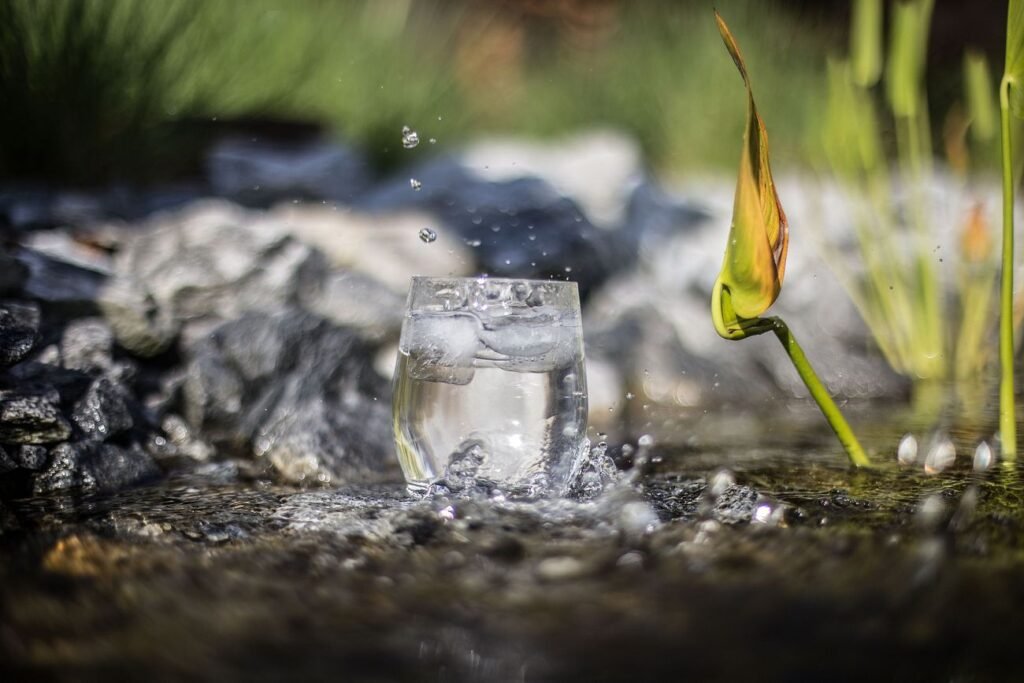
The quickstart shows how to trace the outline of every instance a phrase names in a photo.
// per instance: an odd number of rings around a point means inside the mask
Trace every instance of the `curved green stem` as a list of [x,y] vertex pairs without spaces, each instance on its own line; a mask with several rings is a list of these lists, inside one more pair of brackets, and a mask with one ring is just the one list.
[[1016,455],[1016,439],[1014,377],[1013,306],[1013,268],[1014,246],[1013,204],[1014,198],[1009,97],[1010,81],[1004,77],[1000,88],[1003,213],[1003,225],[1000,316],[1000,430],[1001,448],[1004,459],[1014,459]]
[[768,319],[772,324],[772,330],[779,340],[807,388],[846,451],[852,463],[857,467],[870,466],[870,461],[855,436],[852,430],[825,387],[811,366],[802,349],[793,336],[787,325],[778,317]]

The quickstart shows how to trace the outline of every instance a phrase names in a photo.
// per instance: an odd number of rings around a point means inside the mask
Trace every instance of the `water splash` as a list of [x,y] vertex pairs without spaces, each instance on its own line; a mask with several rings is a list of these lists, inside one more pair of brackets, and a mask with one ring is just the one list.
[[981,441],[976,448],[973,459],[973,470],[977,472],[982,472],[987,470],[994,464],[995,456],[991,446],[985,441]]
[[956,456],[956,450],[954,445],[948,437],[940,436],[942,437],[936,437],[930,447],[924,463],[924,469],[927,474],[937,474],[942,472],[951,466],[955,460]]
[[902,437],[897,448],[897,460],[902,465],[911,465],[916,461],[918,454],[918,443],[916,439],[912,434],[908,433]]
[[418,134],[416,131],[411,129],[407,126],[403,126],[401,139],[403,147],[407,149],[415,148],[420,142]]
[[422,182],[415,178],[410,178],[409,182],[411,189],[415,191],[419,191],[422,186]]
[[437,240],[437,235],[436,231],[430,228],[424,228],[419,231],[419,239],[425,243],[431,243]]

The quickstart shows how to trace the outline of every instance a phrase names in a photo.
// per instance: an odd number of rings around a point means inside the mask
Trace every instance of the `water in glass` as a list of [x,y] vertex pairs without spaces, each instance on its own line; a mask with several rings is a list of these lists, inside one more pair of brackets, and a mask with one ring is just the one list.
[[481,481],[507,487],[553,488],[561,486],[585,439],[587,397],[579,302],[576,283],[503,279],[413,278],[394,378],[393,416],[396,445],[401,465],[411,491],[422,491],[440,478],[450,485]]

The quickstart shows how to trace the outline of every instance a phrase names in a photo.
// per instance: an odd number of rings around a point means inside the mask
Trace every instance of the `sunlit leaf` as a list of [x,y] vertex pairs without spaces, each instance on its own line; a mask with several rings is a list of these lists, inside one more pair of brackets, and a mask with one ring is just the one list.
[[779,202],[770,170],[767,133],[763,122],[757,112],[747,70],[738,46],[721,16],[716,11],[716,21],[723,40],[743,79],[748,95],[747,113],[743,148],[735,193],[733,215],[723,265],[715,286],[712,304],[715,327],[719,334],[728,338],[741,338],[749,332],[748,322],[763,314],[777,298],[783,281],[788,245],[788,228],[784,212]]
[[864,87],[871,87],[879,80],[882,67],[882,50],[881,46],[882,24],[882,0],[854,0],[852,15],[851,42],[851,58],[853,66],[853,76],[857,85]]
[[993,85],[987,60],[982,52],[968,51],[964,58],[964,73],[968,110],[971,121],[971,130],[973,138],[980,142],[987,142],[994,138],[998,123],[998,118],[993,90]]
[[1009,92],[1009,104],[1014,115],[1020,118],[1024,118],[1024,0],[1009,0],[1007,22],[1006,55],[1004,78],[1010,85]]

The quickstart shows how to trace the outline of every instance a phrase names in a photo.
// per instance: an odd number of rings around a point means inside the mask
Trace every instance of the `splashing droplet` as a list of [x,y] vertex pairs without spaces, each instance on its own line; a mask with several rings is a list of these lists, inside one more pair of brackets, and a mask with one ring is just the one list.
[[421,189],[422,185],[421,181],[414,178],[410,178],[409,182],[412,190],[417,191]]
[[436,138],[431,137],[428,142],[433,145],[434,144],[438,143],[437,142]]
[[402,144],[404,148],[409,149],[415,148],[420,143],[418,133],[407,126],[403,126],[402,131]]
[[913,435],[908,433],[901,438],[897,450],[897,458],[899,463],[903,465],[910,465],[917,459],[918,449],[918,444],[916,439]]
[[947,438],[939,438],[930,448],[925,460],[924,467],[925,472],[929,474],[937,474],[943,471],[953,464],[956,456],[956,452],[954,444]]
[[983,441],[976,447],[973,460],[973,467],[974,471],[979,472],[989,469],[994,462],[994,454],[990,446],[987,442]]
[[419,231],[419,238],[425,243],[430,243],[434,242],[437,238],[437,233],[432,229],[428,228],[424,228]]

